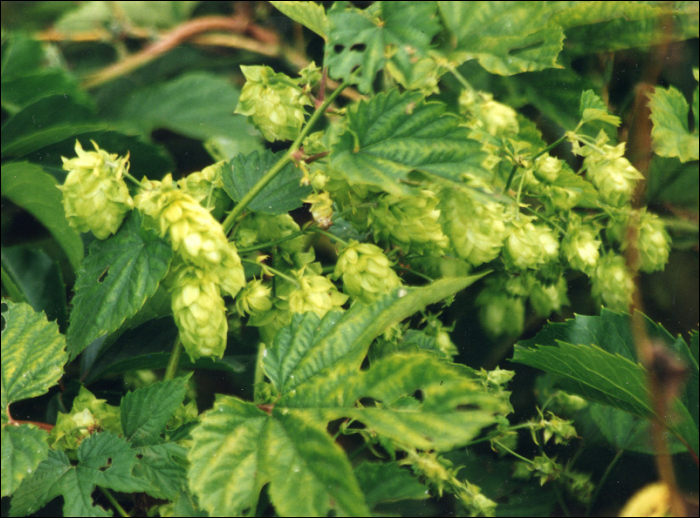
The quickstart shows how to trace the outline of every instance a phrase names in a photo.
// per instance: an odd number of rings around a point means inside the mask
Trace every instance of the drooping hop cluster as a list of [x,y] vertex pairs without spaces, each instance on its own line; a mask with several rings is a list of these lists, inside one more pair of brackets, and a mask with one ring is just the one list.
[[96,143],[92,141],[95,151],[84,151],[79,141],[76,141],[75,150],[78,158],[67,159],[62,156],[63,168],[69,172],[63,186],[58,186],[63,192],[63,204],[68,222],[73,227],[82,232],[92,231],[98,239],[105,239],[118,230],[126,214],[135,206],[123,178],[124,173],[128,171],[128,156],[120,157],[100,149]]
[[[235,296],[245,284],[244,270],[234,245],[228,242],[221,226],[210,214],[188,194],[178,189],[168,174],[161,182],[146,182],[146,187],[135,199],[136,206],[160,232],[161,236],[167,236],[182,265],[174,267],[170,275],[173,291],[173,311],[183,344],[193,360],[202,356],[223,355],[226,343],[227,324],[224,304],[219,291]],[[209,312],[209,326],[205,332],[200,333],[200,323],[198,319],[203,317],[205,310]],[[184,300],[197,302],[195,313],[182,304]]]
[[180,332],[180,338],[188,353],[193,361],[200,357],[222,357],[226,347],[226,336],[228,328],[224,303],[220,293],[217,276],[213,273],[194,266],[188,266],[183,264],[170,275],[173,316]]
[[499,255],[507,235],[506,217],[503,205],[489,200],[471,196],[465,192],[448,190],[441,191],[440,209],[443,227],[456,253],[475,267],[494,259]]
[[583,223],[579,217],[572,213],[570,219],[566,234],[562,242],[562,250],[571,268],[579,270],[589,275],[593,274],[599,258],[599,250],[601,242],[597,237],[599,232],[598,229],[589,224]]
[[390,194],[384,195],[377,200],[377,206],[371,209],[370,220],[374,233],[375,239],[398,245],[406,251],[413,251],[419,253],[429,253],[443,250],[449,246],[449,241],[443,232],[439,222],[441,212],[437,207],[439,201],[434,192],[426,189],[421,191],[419,195],[403,198]]
[[304,106],[311,105],[311,101],[299,85],[299,81],[293,79],[266,66],[241,66],[241,70],[246,79],[235,113],[249,116],[252,122],[268,141],[283,140],[294,140],[298,135],[304,122],[305,115]]
[[527,218],[521,216],[511,223],[512,229],[505,243],[505,253],[508,263],[519,269],[535,268],[557,258],[559,251],[559,243],[551,229],[541,224],[534,224]]
[[620,243],[623,252],[629,247],[629,239],[627,233],[627,227],[632,224],[637,226],[638,230],[637,243],[637,248],[639,255],[639,269],[644,272],[651,272],[664,269],[665,265],[668,261],[671,241],[662,221],[656,214],[648,213],[645,208],[638,211],[633,211],[626,215],[611,220],[607,230],[608,236]]
[[345,292],[355,299],[367,304],[372,302],[382,295],[401,285],[401,281],[392,268],[388,259],[379,247],[371,244],[353,241],[340,252],[334,272],[334,279],[342,278]]
[[304,313],[312,311],[322,318],[330,311],[343,305],[347,301],[348,296],[339,292],[330,280],[326,277],[319,275],[308,269],[304,269],[292,272],[296,278],[298,286],[291,294],[288,299],[289,305],[289,310],[293,313]]
[[637,181],[644,178],[640,172],[623,156],[625,151],[625,142],[613,147],[604,143],[602,147],[603,153],[591,153],[584,160],[584,165],[587,170],[587,177],[599,192],[600,196],[608,203],[616,207],[621,207],[629,202],[634,192]]
[[600,302],[608,308],[614,311],[628,311],[631,303],[635,287],[632,276],[625,262],[625,257],[610,252],[603,256],[599,262],[592,277],[592,294]]

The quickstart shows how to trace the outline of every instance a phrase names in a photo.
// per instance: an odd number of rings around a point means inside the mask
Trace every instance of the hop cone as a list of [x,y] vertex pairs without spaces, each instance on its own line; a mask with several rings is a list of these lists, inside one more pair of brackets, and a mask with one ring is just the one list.
[[320,318],[333,309],[341,306],[347,301],[348,296],[339,292],[330,280],[309,270],[305,271],[301,270],[294,272],[298,283],[298,288],[292,292],[289,298],[289,307],[292,313],[305,313],[311,311],[315,312]]
[[595,269],[599,258],[599,248],[602,242],[597,238],[598,230],[592,226],[582,223],[580,219],[576,217],[572,214],[566,234],[562,242],[562,250],[568,261],[571,268],[579,270],[589,275],[591,275]]
[[596,188],[603,199],[613,206],[620,207],[629,202],[631,198],[638,180],[644,177],[623,156],[626,144],[622,143],[617,146],[603,145],[605,155],[591,154],[584,159],[584,165],[587,169],[587,177]]
[[304,106],[312,104],[308,97],[298,85],[298,82],[281,73],[275,73],[270,67],[262,66],[241,66],[241,70],[246,78],[246,82],[242,90],[236,112],[250,117],[252,122],[268,141],[283,140],[294,140],[299,133],[304,122],[305,115]]
[[371,303],[383,294],[401,285],[401,281],[391,267],[388,259],[379,247],[369,244],[353,241],[339,254],[334,273],[334,279],[342,277],[345,292],[353,298],[367,304]]
[[63,192],[63,203],[67,219],[71,226],[82,232],[92,231],[98,239],[104,239],[117,231],[125,216],[135,206],[122,176],[128,169],[128,156],[120,158],[116,155],[111,155],[101,149],[92,141],[95,151],[84,151],[80,143],[76,141],[75,150],[78,158],[68,159],[62,157],[63,168],[69,171],[64,185],[59,187]]
[[512,223],[514,227],[506,241],[505,250],[509,263],[519,269],[536,268],[540,265],[558,257],[559,245],[550,228],[543,225],[532,223],[521,216],[520,220]]
[[220,294],[217,277],[195,266],[182,265],[173,272],[170,282],[171,287],[173,317],[180,332],[180,338],[185,349],[193,361],[200,357],[208,357],[213,356],[221,358],[226,347],[226,338],[228,327],[224,302]]
[[632,296],[635,288],[632,276],[626,265],[624,257],[613,253],[607,253],[600,261],[592,278],[592,294],[608,308],[614,311],[628,311],[632,300]]
[[[664,269],[665,265],[668,261],[671,240],[660,218],[656,214],[648,213],[644,207],[637,213],[638,236],[637,247],[639,254],[639,269],[644,272],[651,272]],[[620,243],[623,251],[629,247],[627,236],[627,228],[631,221],[630,215],[625,216],[611,221],[608,230],[608,235]]]

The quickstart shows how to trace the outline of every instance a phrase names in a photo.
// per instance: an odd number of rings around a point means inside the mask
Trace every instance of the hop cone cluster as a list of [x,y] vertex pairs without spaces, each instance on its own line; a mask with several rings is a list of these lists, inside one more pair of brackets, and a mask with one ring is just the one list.
[[169,174],[160,182],[151,182],[135,199],[136,207],[147,216],[163,237],[168,236],[181,264],[173,269],[170,276],[174,317],[179,329],[182,342],[193,361],[200,356],[222,356],[226,346],[227,323],[225,309],[220,290],[234,296],[245,284],[244,270],[234,245],[228,242],[221,226],[193,197],[177,188]]
[[367,304],[372,302],[382,295],[401,285],[401,281],[391,267],[390,262],[379,247],[371,244],[351,241],[349,245],[341,251],[337,261],[334,273],[334,278],[342,278],[345,292],[353,298]]
[[305,113],[304,106],[312,104],[310,99],[298,85],[299,81],[295,81],[284,74],[276,73],[270,67],[262,66],[241,66],[241,70],[246,78],[246,82],[239,98],[239,102],[235,112],[248,116],[256,127],[268,141],[283,140],[294,140],[299,133],[304,122]]
[[123,178],[124,173],[128,171],[128,157],[119,157],[100,149],[94,141],[92,143],[96,151],[84,151],[79,141],[76,141],[75,150],[78,158],[68,159],[62,157],[63,168],[69,172],[63,186],[58,187],[63,191],[63,204],[68,222],[73,227],[82,232],[92,231],[98,239],[105,239],[118,230],[126,214],[135,206]]

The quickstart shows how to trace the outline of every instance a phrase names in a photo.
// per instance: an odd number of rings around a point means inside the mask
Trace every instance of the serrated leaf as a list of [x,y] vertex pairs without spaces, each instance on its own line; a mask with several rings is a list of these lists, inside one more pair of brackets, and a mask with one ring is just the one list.
[[323,6],[311,1],[271,1],[270,3],[287,16],[297,22],[303,25],[326,40],[328,39],[329,25]]
[[171,81],[162,83],[134,92],[119,112],[119,125],[129,129],[136,128],[146,136],[156,129],[166,129],[195,139],[204,140],[220,136],[234,137],[248,145],[252,146],[259,142],[255,129],[248,124],[245,117],[233,113],[238,101],[240,91],[223,77],[212,73],[199,71],[184,74]]
[[548,23],[555,11],[551,5],[543,2],[463,2],[442,1],[438,3],[443,22],[455,39],[456,47],[456,55],[462,63],[468,59],[478,59],[480,65],[493,74],[508,75],[541,70],[548,68],[562,68],[557,62],[557,58],[563,47],[564,33],[560,24]]
[[159,283],[166,276],[173,253],[169,243],[152,231],[142,227],[140,214],[133,210],[115,235],[104,241],[95,241],[90,247],[90,251],[77,275],[73,305],[67,337],[69,352],[73,358],[94,340],[119,328],[126,318],[133,316],[143,305],[146,299],[155,293]]
[[68,224],[62,204],[62,196],[55,179],[38,166],[27,162],[21,162],[3,165],[1,175],[2,195],[37,218],[51,233],[61,246],[66,254],[72,267],[77,270],[83,257],[84,249],[82,240],[79,233]]
[[[251,202],[248,206],[253,211],[276,215],[285,214],[289,211],[302,206],[302,201],[312,190],[310,186],[303,186],[299,184],[303,173],[290,162],[280,172]],[[255,151],[247,155],[238,155],[230,162],[223,166],[222,178],[224,189],[234,201],[239,202],[257,183],[272,166],[283,156],[284,152],[273,153],[267,149],[261,152]]]
[[372,85],[378,72],[390,62],[403,71],[409,70],[412,64],[428,53],[431,41],[441,28],[436,12],[436,4],[432,2],[377,2],[366,9],[348,8],[348,2],[335,2],[328,13],[329,29],[325,64],[329,67],[329,72],[332,78],[342,80],[349,79],[355,74],[360,92],[367,93],[372,92]]
[[131,472],[137,460],[136,454],[125,440],[110,432],[92,434],[82,442],[77,451],[77,463],[73,464],[65,453],[53,450],[49,451],[49,458],[40,464],[32,477],[26,479],[15,493],[11,503],[10,516],[24,516],[33,513],[58,496],[62,496],[64,500],[63,516],[109,516],[102,507],[95,506],[91,495],[96,486],[123,492],[138,492],[142,490],[142,482],[132,476]]
[[481,143],[467,138],[468,129],[459,127],[459,118],[445,113],[445,105],[438,102],[425,102],[419,92],[407,92],[400,94],[396,89],[378,95],[367,102],[363,101],[348,111],[346,129],[333,149],[331,157],[331,166],[344,174],[349,182],[379,186],[387,192],[406,195],[411,191],[404,182],[414,170],[460,183],[466,173],[484,177],[488,173],[482,164],[487,155],[481,149]]
[[1,430],[2,440],[2,474],[1,481],[3,498],[12,495],[23,480],[34,472],[39,464],[48,457],[48,446],[47,442],[48,434],[44,431],[32,425],[23,424],[19,426],[3,425]]
[[[599,317],[578,316],[564,323],[550,324],[532,339],[516,345],[513,361],[536,367],[556,375],[562,388],[592,401],[611,406],[646,419],[655,418],[655,413],[649,397],[646,371],[637,361],[629,316],[604,310]],[[662,419],[667,427],[685,442],[694,452],[698,451],[698,428],[693,415],[692,400],[685,394],[673,404],[674,417]],[[697,363],[693,364],[691,351],[681,338],[675,339],[661,326],[645,318],[649,336],[662,340],[688,363],[691,371],[689,384],[697,384],[698,372]]]
[[577,204],[585,207],[597,207],[598,193],[594,186],[588,181],[582,177],[574,173],[565,166],[555,181],[551,185],[580,195],[581,199]]
[[49,323],[43,313],[37,313],[26,303],[15,304],[3,298],[2,303],[8,307],[2,314],[6,325],[2,333],[2,422],[6,424],[9,413],[9,405],[14,402],[38,396],[47,392],[49,388],[56,384],[63,373],[63,367],[68,359],[65,349],[65,338],[59,333],[57,323]]
[[663,89],[657,87],[653,93],[649,95],[649,107],[651,111],[650,117],[653,123],[652,134],[652,146],[655,153],[664,157],[677,157],[683,162],[698,160],[700,153],[700,142],[697,130],[693,133],[689,133],[688,124],[689,105],[681,92],[673,87]]
[[173,443],[164,443],[139,447],[134,449],[138,456],[138,462],[134,468],[132,474],[136,478],[146,481],[148,485],[140,489],[155,498],[174,500],[187,484],[186,473],[186,467],[187,449],[180,445]]
[[364,462],[355,468],[355,474],[366,499],[367,503],[370,507],[383,502],[392,502],[409,499],[414,500],[422,500],[430,497],[427,487],[421,483],[405,469],[403,469],[395,463]]
[[190,489],[199,497],[200,506],[213,515],[235,515],[255,507],[260,489],[269,482],[269,495],[277,513],[282,516],[325,516],[332,508],[340,515],[370,515],[347,458],[322,427],[286,413],[274,411],[271,416],[251,404],[226,396],[218,396],[213,409],[205,414],[200,425],[191,432],[194,443],[189,456],[191,466],[189,472]]
[[149,386],[129,393],[124,397],[120,406],[122,429],[126,438],[135,446],[152,445],[159,441],[160,434],[165,430],[165,426],[183,401],[187,390],[186,384],[187,378],[182,377],[172,380],[155,383]]
[[0,139],[3,158],[20,158],[32,152],[47,146],[85,132],[105,129],[104,124],[96,123],[91,106],[66,95],[60,94],[42,98],[21,110],[8,120],[3,127]]
[[595,94],[592,90],[587,90],[582,93],[580,107],[581,118],[582,122],[601,121],[611,124],[616,127],[620,125],[621,121],[619,117],[609,114],[607,107],[600,97]]

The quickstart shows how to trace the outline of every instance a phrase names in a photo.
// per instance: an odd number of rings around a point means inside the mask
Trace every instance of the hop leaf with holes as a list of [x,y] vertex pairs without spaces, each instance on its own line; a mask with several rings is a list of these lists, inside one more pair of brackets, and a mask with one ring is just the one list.
[[294,140],[299,133],[304,122],[305,116],[304,106],[313,104],[298,84],[299,80],[294,80],[281,73],[276,73],[270,67],[262,66],[241,66],[241,70],[246,79],[235,113],[249,116],[252,122],[268,141],[273,142],[277,140]]
[[599,258],[599,249],[601,242],[597,237],[598,229],[590,225],[583,223],[579,217],[571,214],[567,232],[562,242],[562,250],[569,263],[570,267],[581,271],[589,275],[593,273]]
[[419,253],[443,250],[449,246],[449,240],[443,232],[439,223],[440,211],[437,207],[439,201],[434,192],[426,189],[416,195],[404,198],[391,194],[383,195],[377,202],[377,206],[372,209],[370,219],[376,239],[399,245],[406,251],[414,251]]
[[123,178],[128,169],[128,158],[110,154],[98,147],[96,143],[92,141],[95,151],[84,151],[79,141],[76,141],[75,150],[78,158],[68,159],[62,156],[63,168],[69,172],[64,185],[59,187],[63,192],[63,204],[68,222],[73,227],[82,232],[92,231],[98,239],[105,239],[118,230],[126,214],[135,206]]
[[298,289],[294,290],[289,297],[289,308],[292,313],[304,313],[312,311],[321,318],[333,309],[341,306],[347,301],[348,296],[339,292],[329,279],[321,275],[315,273],[309,269],[303,269],[294,272],[298,285]]
[[641,173],[623,156],[625,151],[625,142],[617,146],[603,145],[604,154],[592,153],[584,159],[584,165],[587,169],[587,177],[597,189],[604,200],[613,206],[620,207],[629,202],[634,191],[637,181],[643,179]]
[[602,257],[598,264],[592,277],[592,294],[609,309],[613,311],[628,311],[632,300],[632,296],[635,288],[632,276],[626,265],[624,257],[611,252]]
[[219,222],[190,195],[178,189],[169,174],[160,182],[149,182],[146,189],[136,196],[135,202],[138,209],[150,218],[163,236],[169,235],[173,249],[185,262],[211,274],[215,274],[221,289],[234,297],[245,284],[244,273],[240,259],[233,244],[228,242]]
[[171,273],[170,278],[173,316],[180,333],[180,338],[185,349],[193,362],[200,357],[222,357],[226,347],[226,339],[228,327],[224,302],[220,293],[217,276],[198,267],[182,264]]
[[638,239],[637,246],[639,254],[639,270],[646,272],[651,272],[664,269],[665,265],[668,261],[670,249],[670,238],[661,220],[657,215],[648,212],[645,207],[639,211],[634,211],[621,217],[611,220],[607,230],[608,235],[620,243],[623,251],[629,247],[626,229],[632,221],[632,217],[636,212],[638,229]]
[[506,218],[503,205],[489,200],[475,197],[462,191],[455,191],[447,189],[442,191],[440,204],[442,225],[456,253],[475,267],[495,259],[499,254],[507,235]]
[[401,285],[401,281],[391,267],[390,262],[379,247],[371,244],[351,241],[349,245],[342,250],[338,258],[334,273],[334,279],[342,277],[344,289],[352,298],[368,304],[376,300],[379,296],[388,292]]

